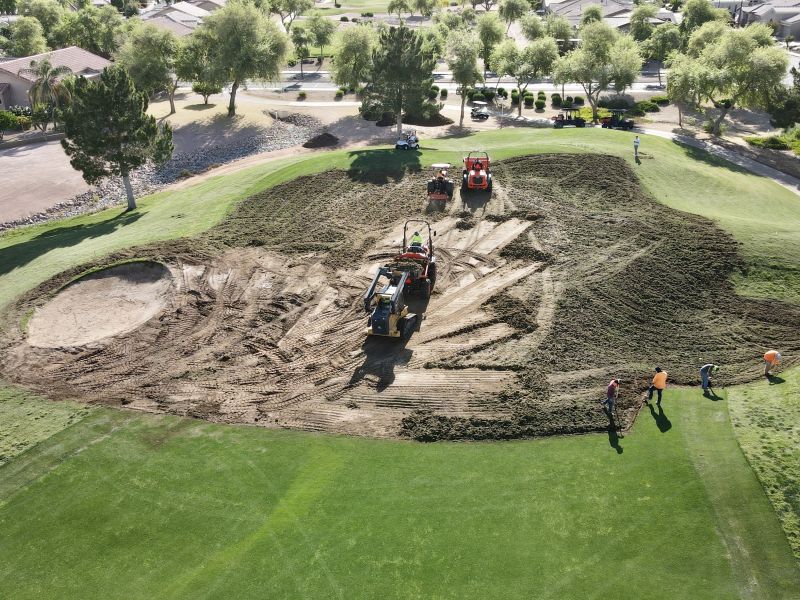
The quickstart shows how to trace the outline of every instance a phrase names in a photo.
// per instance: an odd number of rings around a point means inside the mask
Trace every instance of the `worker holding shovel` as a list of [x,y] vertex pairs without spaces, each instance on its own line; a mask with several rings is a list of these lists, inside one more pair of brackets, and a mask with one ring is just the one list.
[[612,379],[607,386],[607,396],[606,400],[602,402],[604,409],[611,418],[614,413],[615,405],[619,392],[619,379]]
[[704,394],[708,394],[711,387],[711,374],[716,373],[719,367],[716,365],[710,363],[702,366],[700,370],[701,381],[702,389]]
[[770,375],[770,371],[780,363],[782,358],[780,353],[774,350],[770,350],[765,353],[763,358],[765,363],[764,375],[768,377]]

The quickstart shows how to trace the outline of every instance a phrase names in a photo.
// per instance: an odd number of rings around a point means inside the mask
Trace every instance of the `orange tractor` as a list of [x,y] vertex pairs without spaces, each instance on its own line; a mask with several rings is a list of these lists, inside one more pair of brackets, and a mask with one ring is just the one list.
[[441,202],[443,206],[447,201],[452,199],[454,191],[454,182],[447,176],[451,165],[448,163],[438,163],[432,165],[433,175],[427,184],[427,193],[429,202]]
[[473,190],[484,190],[490,192],[492,191],[492,175],[490,169],[490,160],[487,152],[482,152],[472,151],[463,160],[462,186],[461,189],[462,193]]

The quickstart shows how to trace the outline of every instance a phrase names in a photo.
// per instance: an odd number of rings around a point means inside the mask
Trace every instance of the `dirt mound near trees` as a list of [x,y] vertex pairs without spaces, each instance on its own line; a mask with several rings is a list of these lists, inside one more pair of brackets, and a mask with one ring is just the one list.
[[302,145],[303,147],[312,149],[315,148],[331,147],[337,145],[339,142],[339,138],[327,132],[324,132],[310,139]]
[[[68,351],[33,347],[12,327],[0,356],[3,376],[58,397],[88,397],[106,403],[222,421],[418,439],[493,439],[602,430],[609,424],[597,404],[610,377],[624,379],[620,416],[630,420],[652,367],[660,363],[677,383],[695,383],[699,365],[710,360],[723,365],[718,383],[733,383],[758,377],[758,359],[766,345],[777,345],[789,355],[800,349],[800,310],[775,302],[759,302],[735,297],[728,277],[742,266],[736,243],[707,220],[667,209],[645,194],[624,161],[604,156],[544,155],[496,163],[493,197],[456,198],[443,213],[424,214],[424,175],[393,174],[391,183],[377,174],[330,172],[294,180],[245,200],[224,222],[200,237],[121,252],[108,260],[147,256],[166,262],[174,276],[174,295],[153,320],[99,348],[73,348]],[[376,267],[390,259],[400,242],[405,218],[428,217],[436,231],[439,278],[431,301],[414,306],[426,319],[408,343],[366,336],[361,297]],[[14,325],[75,273],[69,271],[29,293],[6,318]],[[466,230],[457,225],[466,217],[475,224]]]
[[93,345],[114,336],[125,334],[137,328],[159,313],[168,303],[172,285],[172,278],[167,268],[160,264],[148,262],[136,262],[116,266],[98,271],[77,280],[60,291],[55,297],[33,313],[28,326],[28,341],[31,345],[46,348],[64,348]]

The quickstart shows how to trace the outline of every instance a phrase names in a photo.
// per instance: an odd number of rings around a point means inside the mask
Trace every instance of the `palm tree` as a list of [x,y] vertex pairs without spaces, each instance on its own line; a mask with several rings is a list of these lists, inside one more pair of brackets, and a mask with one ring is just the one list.
[[32,107],[41,106],[50,106],[57,108],[70,102],[71,96],[68,88],[64,85],[62,80],[64,76],[72,74],[71,68],[64,66],[54,67],[47,58],[40,61],[32,60],[29,68],[20,69],[18,74],[32,77],[34,81],[29,91],[29,99]]
[[55,123],[57,119],[57,109],[70,102],[71,98],[70,89],[62,83],[64,76],[72,74],[71,68],[64,66],[54,67],[48,59],[40,61],[31,60],[29,68],[19,69],[18,74],[35,79],[28,92],[30,102],[34,117],[34,125],[45,133],[50,119]]

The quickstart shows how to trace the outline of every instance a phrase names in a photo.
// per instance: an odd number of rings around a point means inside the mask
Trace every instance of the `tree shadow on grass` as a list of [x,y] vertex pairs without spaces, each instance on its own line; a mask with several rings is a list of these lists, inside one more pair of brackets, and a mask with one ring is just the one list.
[[[723,168],[737,173],[758,176],[762,176],[746,169],[727,160],[723,157],[713,153],[705,148],[712,145],[703,141],[696,141],[688,136],[680,138],[675,138],[672,140],[687,157],[694,161],[702,162],[712,167]],[[699,144],[703,145],[704,149],[690,144]]]
[[0,249],[0,275],[4,275],[31,262],[40,256],[59,248],[66,248],[78,245],[85,240],[104,236],[112,233],[120,228],[131,224],[141,218],[142,213],[125,211],[105,220],[97,223],[66,226],[49,229],[26,241],[4,248]]
[[352,181],[382,185],[399,181],[408,173],[417,173],[421,171],[420,152],[416,151],[388,149],[377,149],[373,150],[356,150],[349,153],[352,161],[347,173]]

